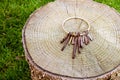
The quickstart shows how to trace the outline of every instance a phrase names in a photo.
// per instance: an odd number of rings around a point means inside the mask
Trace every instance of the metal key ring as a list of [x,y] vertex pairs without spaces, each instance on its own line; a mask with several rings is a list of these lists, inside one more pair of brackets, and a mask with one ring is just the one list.
[[[68,34],[69,32],[66,30],[65,30],[64,26],[65,28],[65,23],[70,20],[73,19],[79,19],[85,22],[88,26],[87,30],[85,30],[85,31],[89,31],[91,27],[90,26],[88,23],[89,22],[87,22],[83,19],[79,17],[70,17],[66,19],[65,19],[62,24],[62,27],[64,31]],[[81,35],[85,34],[84,33],[84,30],[83,33],[79,34]],[[74,33],[75,35],[75,32]]]

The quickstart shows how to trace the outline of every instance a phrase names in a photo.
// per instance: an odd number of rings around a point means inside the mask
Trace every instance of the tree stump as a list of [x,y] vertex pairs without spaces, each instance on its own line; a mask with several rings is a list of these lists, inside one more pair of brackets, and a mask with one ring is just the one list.
[[[120,80],[120,27],[120,17],[118,12],[114,10],[114,9],[102,4],[95,2],[91,0],[57,0],[54,2],[52,2],[36,10],[29,18],[24,26],[22,36],[24,49],[25,51],[26,58],[29,64],[31,71],[31,76],[33,80]],[[89,45],[86,46],[82,49],[80,54],[76,53],[76,58],[74,59],[71,58],[72,54],[71,55],[73,46],[67,46],[65,50],[61,51],[62,46],[63,46],[60,42],[62,38],[66,35],[62,28],[62,24],[64,20],[68,18],[73,16],[82,18],[83,19],[90,24],[91,27],[90,32],[91,33],[93,37],[93,41],[91,41]],[[68,21],[65,26],[67,26],[65,28],[69,30],[76,30],[77,28],[80,24],[80,20],[74,19],[75,20]],[[81,26],[81,30],[85,28],[85,24],[84,23],[82,28]],[[74,29],[69,29],[69,28],[74,26]]]

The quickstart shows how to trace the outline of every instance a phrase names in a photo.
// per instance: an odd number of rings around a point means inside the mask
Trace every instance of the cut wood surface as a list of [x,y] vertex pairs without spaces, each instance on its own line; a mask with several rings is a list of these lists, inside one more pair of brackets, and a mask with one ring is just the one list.
[[[67,80],[74,79],[81,79],[96,80],[94,79],[105,77],[112,73],[113,73],[118,70],[119,70],[120,58],[120,18],[119,13],[114,10],[114,9],[102,4],[95,2],[91,0],[57,0],[54,2],[52,2],[38,9],[30,16],[23,29],[23,45],[25,50],[25,54],[28,61],[31,67],[31,74],[33,69],[38,77],[41,74],[37,74],[41,72],[44,78],[44,74],[54,78],[55,79],[69,79]],[[83,46],[84,48],[80,50],[81,54],[76,53],[76,58],[72,60],[72,54],[73,46],[67,46],[64,51],[60,51],[63,46],[60,42],[66,35],[62,27],[62,22],[66,19],[70,17],[79,17],[87,22],[88,22],[91,27],[89,32],[93,37],[93,41],[90,42],[87,46],[85,45]],[[65,29],[69,31],[73,31],[78,30],[78,27],[80,23],[80,19],[75,19],[68,21],[65,25]],[[80,25],[80,30],[84,30],[85,28],[85,24],[83,23],[81,27]],[[32,78],[35,80],[38,78]],[[34,74],[33,77],[35,76]],[[50,79],[53,80],[52,78]]]

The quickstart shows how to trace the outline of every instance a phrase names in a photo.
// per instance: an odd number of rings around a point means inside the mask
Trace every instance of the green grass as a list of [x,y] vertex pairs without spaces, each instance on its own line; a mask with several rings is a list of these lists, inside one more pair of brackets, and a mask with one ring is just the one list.
[[[41,6],[42,6],[51,1],[54,1],[52,0],[0,0],[0,80],[30,80],[30,73],[28,65],[24,57],[24,53],[21,40],[22,36],[21,37],[22,33],[21,32],[24,25],[27,19],[32,12]],[[108,5],[112,7],[113,7],[120,12],[120,0],[95,0],[97,1]]]

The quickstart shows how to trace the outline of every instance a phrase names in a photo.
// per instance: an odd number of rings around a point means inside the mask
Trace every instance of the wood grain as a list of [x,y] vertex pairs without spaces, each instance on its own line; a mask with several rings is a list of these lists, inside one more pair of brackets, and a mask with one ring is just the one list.
[[[120,17],[116,11],[107,6],[103,4],[98,3],[91,0],[76,0],[64,0],[57,0],[54,2],[49,3],[45,6],[38,9],[30,16],[25,25],[23,29],[22,40],[23,38],[23,44],[25,52],[26,57],[29,61],[29,64],[32,64],[37,71],[35,71],[35,75],[39,76],[39,74],[36,74],[41,71],[47,75],[52,79],[52,77],[57,80],[57,78],[65,80],[95,80],[99,78],[103,78],[107,76],[107,75],[111,75],[115,70],[116,73],[119,69],[120,59],[120,38],[119,40],[120,31],[119,33],[120,27]],[[74,16],[78,16],[82,18],[87,21],[90,25],[91,26],[90,33],[94,39],[94,40],[90,42],[87,46],[83,45],[84,48],[80,50],[81,54],[77,55],[74,61],[71,57],[71,53],[73,49],[73,47],[72,46],[68,47],[63,51],[60,50],[62,46],[60,43],[60,41],[66,34],[63,30],[61,26],[62,22],[66,19]],[[68,29],[70,25],[76,27],[80,24],[78,20],[73,20],[65,24],[65,29],[71,30],[73,29]],[[85,25],[83,21],[82,24],[80,28],[80,30],[85,30]],[[37,80],[37,78],[32,79]],[[76,54],[78,53],[77,51]]]

